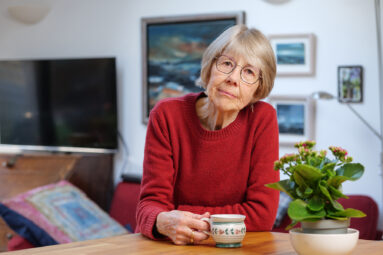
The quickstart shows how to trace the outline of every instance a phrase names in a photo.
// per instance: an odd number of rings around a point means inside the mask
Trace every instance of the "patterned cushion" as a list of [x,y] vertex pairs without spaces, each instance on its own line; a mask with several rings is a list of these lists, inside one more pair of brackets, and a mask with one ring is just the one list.
[[41,246],[58,243],[63,243],[107,237],[127,233],[123,227],[111,218],[93,202],[87,198],[85,194],[67,181],[61,181],[55,184],[51,184],[34,189],[10,199],[3,201],[0,205],[0,214],[11,228],[20,235],[32,243],[37,246]]

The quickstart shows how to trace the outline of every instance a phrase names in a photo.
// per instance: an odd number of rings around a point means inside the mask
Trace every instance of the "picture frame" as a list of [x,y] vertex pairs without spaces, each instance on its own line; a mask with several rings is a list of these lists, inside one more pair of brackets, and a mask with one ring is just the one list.
[[143,109],[142,114],[143,123],[147,124],[150,111],[158,101],[164,98],[181,96],[191,92],[198,92],[204,90],[195,85],[195,81],[199,77],[202,54],[209,44],[220,34],[229,27],[238,24],[245,24],[245,12],[241,11],[239,12],[231,12],[207,14],[141,18],[142,56],[142,81]]
[[315,101],[309,96],[294,96],[278,95],[276,96],[269,96],[266,101],[268,102],[276,109],[277,113],[279,132],[279,145],[291,146],[298,142],[306,140],[314,140],[315,134]]
[[316,39],[314,34],[278,34],[274,35],[269,35],[268,37],[274,51],[276,59],[277,65],[277,76],[311,76],[315,75],[316,49]]
[[338,66],[338,101],[342,103],[363,103],[363,67],[359,65],[355,65],[353,66]]

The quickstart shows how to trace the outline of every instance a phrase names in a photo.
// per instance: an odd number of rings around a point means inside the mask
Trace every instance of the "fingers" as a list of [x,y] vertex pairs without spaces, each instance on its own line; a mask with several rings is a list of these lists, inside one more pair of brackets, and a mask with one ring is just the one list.
[[209,238],[209,235],[206,234],[201,231],[209,231],[210,228],[209,223],[200,219],[205,218],[211,217],[209,212],[207,212],[201,215],[188,212],[184,212],[187,214],[184,214],[190,217],[190,218],[187,223],[187,225],[190,229],[195,230],[197,230],[193,232],[194,242],[195,243],[199,243]]
[[167,236],[177,245],[183,245],[193,243],[199,243],[208,238],[210,236],[200,231],[208,231],[210,227],[208,223],[200,219],[211,214],[205,213],[202,215],[179,211],[174,210],[169,212],[163,212],[158,215],[156,225],[158,232]]
[[204,218],[208,218],[210,217],[210,213],[209,212],[205,212],[205,213],[201,215],[199,214],[195,214],[188,212],[184,212],[187,214],[184,214],[188,216],[191,218],[187,225],[191,228],[200,231],[208,231],[210,228],[209,223],[203,220],[200,219]]
[[196,214],[189,212],[184,212],[185,216],[189,217],[190,221],[189,219],[186,223],[186,225],[192,229],[195,229],[199,231],[207,231],[211,228],[210,227],[208,222],[200,220],[203,218],[208,218],[210,217],[210,213],[208,212],[203,213],[205,214],[199,215],[201,214]]
[[180,232],[175,235],[176,238],[173,241],[175,244],[180,245],[194,244],[198,244],[205,240],[209,238],[210,237],[206,234],[202,232],[196,230],[188,229],[189,230],[183,231],[183,233]]
[[210,213],[209,212],[205,212],[205,213],[201,215],[203,219],[204,218],[210,218]]
[[197,238],[196,240],[195,235],[195,230],[192,235],[192,230],[186,227],[182,229],[177,229],[177,231],[173,234],[175,235],[170,236],[173,242],[177,245],[185,245],[193,243],[198,242],[199,239]]
[[209,212],[205,212],[205,213],[201,215],[202,214],[196,214],[189,212],[184,212],[185,215],[195,219],[209,218],[210,217],[210,213]]
[[188,227],[192,229],[195,229],[199,231],[208,231],[210,228],[210,226],[208,222],[202,220],[194,219],[190,219],[187,224]]
[[202,232],[198,231],[194,231],[193,233],[194,239],[194,243],[197,244],[198,244],[205,240],[209,238],[209,235],[206,234]]

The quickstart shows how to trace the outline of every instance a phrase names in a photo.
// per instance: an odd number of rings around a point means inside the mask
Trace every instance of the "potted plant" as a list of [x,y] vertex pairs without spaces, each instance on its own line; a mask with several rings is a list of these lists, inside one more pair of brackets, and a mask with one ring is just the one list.
[[288,214],[292,222],[286,229],[290,229],[301,221],[302,233],[346,233],[351,217],[362,217],[367,216],[362,212],[352,208],[345,209],[336,199],[348,197],[342,193],[342,183],[346,181],[354,181],[359,179],[363,175],[364,169],[363,165],[356,163],[352,163],[352,158],[348,156],[347,151],[339,147],[331,146],[329,148],[333,155],[333,159],[328,158],[326,150],[317,151],[313,150],[316,141],[304,141],[294,145],[298,150],[298,154],[287,154],[274,163],[274,169],[281,171],[290,178],[279,182],[268,184],[265,186],[284,192],[291,197],[292,201],[289,205]]

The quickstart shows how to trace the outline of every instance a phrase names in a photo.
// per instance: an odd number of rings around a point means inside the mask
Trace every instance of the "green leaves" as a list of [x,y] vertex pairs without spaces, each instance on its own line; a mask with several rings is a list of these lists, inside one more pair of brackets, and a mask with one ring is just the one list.
[[293,176],[294,179],[297,184],[304,189],[308,186],[305,181],[305,180],[301,174],[300,175],[299,171],[294,171]]
[[343,166],[336,170],[336,176],[332,177],[328,180],[329,185],[334,186],[332,187],[338,188],[343,182],[348,180],[353,181],[357,180],[362,176],[364,172],[364,168],[361,164],[357,163],[347,163],[343,165]]
[[313,184],[324,176],[318,168],[309,165],[303,164],[302,165],[298,165],[295,167],[295,171],[294,174],[297,173],[307,182]]
[[289,180],[283,180],[278,182],[267,184],[265,184],[265,186],[271,188],[284,192],[288,195],[293,199],[294,199],[294,194],[293,196],[294,190],[293,192],[294,183]]
[[336,173],[335,173],[334,169],[336,165],[336,163],[334,162],[330,163],[329,163],[323,166],[322,171],[324,173],[328,176],[330,177],[335,176]]
[[345,220],[351,217],[365,217],[364,213],[358,210],[348,208],[346,210],[336,199],[348,197],[342,193],[342,183],[346,181],[354,181],[360,179],[364,172],[364,166],[358,163],[350,163],[353,159],[347,155],[347,151],[342,148],[333,146],[329,147],[336,159],[327,158],[327,154],[326,150],[316,151],[312,149],[315,144],[314,140],[296,143],[295,147],[298,148],[298,154],[287,154],[277,161],[277,168],[287,175],[289,179],[265,185],[265,186],[285,192],[293,199],[288,208],[288,214],[292,221],[288,228],[292,227],[297,223],[301,221],[314,221],[325,218]]
[[350,208],[347,208],[347,209],[340,211],[330,213],[328,216],[331,216],[331,218],[339,217],[342,218],[347,218],[354,217],[358,218],[365,217],[366,215],[366,214],[359,210]]
[[321,197],[317,196],[313,196],[313,198],[309,200],[307,207],[312,211],[313,211],[317,212],[322,210],[324,207],[325,203],[323,199]]
[[327,188],[327,185],[325,181],[323,180],[319,182],[318,186],[322,194],[330,201],[332,201],[333,200]]
[[343,206],[338,202],[334,200],[333,201],[332,199],[331,204],[334,210],[335,209],[336,211],[340,211],[344,210]]
[[337,189],[334,187],[330,185],[328,187],[333,198],[336,200],[340,198],[344,198],[348,199],[348,197],[342,193],[339,189]]
[[318,220],[324,218],[326,214],[327,213],[323,210],[315,211],[310,211],[307,207],[307,203],[300,199],[296,199],[290,203],[288,210],[288,214],[291,219],[295,221],[300,221],[318,219]]
[[364,166],[358,163],[347,163],[345,164],[337,170],[336,169],[337,176],[344,176],[348,178],[353,181],[357,180],[363,175],[364,171]]
[[308,164],[315,167],[319,167],[322,161],[322,159],[321,158],[313,157],[309,157],[308,160]]

